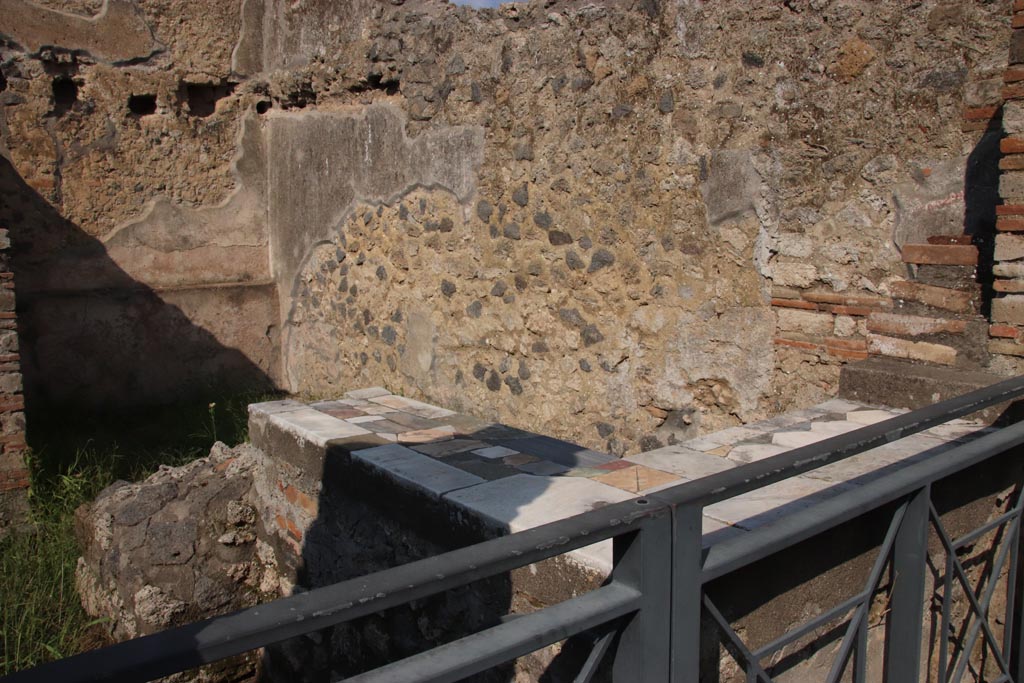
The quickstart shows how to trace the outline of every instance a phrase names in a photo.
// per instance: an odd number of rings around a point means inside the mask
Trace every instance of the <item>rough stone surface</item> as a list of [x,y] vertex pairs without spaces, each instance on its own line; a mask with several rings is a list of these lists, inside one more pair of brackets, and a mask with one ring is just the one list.
[[[943,4],[769,2],[752,10],[747,3],[520,3],[493,11],[429,0],[395,3],[259,0],[196,3],[119,0],[100,16],[96,2],[19,2],[0,18],[0,70],[1,220],[8,220],[23,259],[25,328],[38,337],[24,379],[38,397],[90,396],[95,401],[197,388],[203,375],[216,384],[273,384],[322,394],[342,385],[374,383],[456,408],[493,404],[499,417],[620,454],[686,429],[706,431],[757,418],[833,392],[841,363],[866,351],[819,352],[791,347],[767,353],[776,330],[768,305],[771,285],[882,295],[906,275],[896,247],[907,239],[950,232],[969,203],[954,185],[991,162],[973,131],[963,129],[964,106],[994,87],[1006,63],[1005,12],[994,3]],[[147,356],[166,372],[114,372],[102,362],[110,345],[129,349],[117,364]],[[586,324],[568,327],[556,315],[563,308],[577,309]],[[653,405],[677,417],[667,426],[642,408]],[[87,308],[101,311],[98,325],[73,314]],[[53,362],[72,345],[75,363]],[[199,316],[213,306],[234,315]],[[599,421],[617,430],[600,437]],[[488,296],[499,280],[508,291]]]
[[[209,456],[182,468],[164,468],[142,483],[117,482],[103,491],[95,501],[76,512],[76,530],[84,551],[75,576],[85,610],[93,617],[109,619],[104,626],[116,640],[137,637],[194,621],[197,617],[225,613],[279,596],[288,589],[274,553],[266,543],[268,526],[274,522],[256,481],[267,462],[264,455],[249,445],[231,449],[217,443]],[[252,669],[256,662],[252,655],[203,672],[196,680],[221,680],[224,675]]]

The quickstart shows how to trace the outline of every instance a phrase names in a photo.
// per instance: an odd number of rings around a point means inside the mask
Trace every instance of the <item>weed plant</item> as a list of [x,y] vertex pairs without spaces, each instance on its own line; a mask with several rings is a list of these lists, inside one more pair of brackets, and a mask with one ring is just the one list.
[[138,481],[164,465],[177,466],[207,455],[212,444],[218,439],[232,446],[247,440],[247,404],[268,398],[264,395],[248,395],[124,414],[87,414],[68,409],[38,409],[28,415],[31,530],[12,534],[0,541],[0,676],[106,644],[102,620],[91,620],[82,609],[73,578],[80,549],[74,534],[74,511],[116,480]]

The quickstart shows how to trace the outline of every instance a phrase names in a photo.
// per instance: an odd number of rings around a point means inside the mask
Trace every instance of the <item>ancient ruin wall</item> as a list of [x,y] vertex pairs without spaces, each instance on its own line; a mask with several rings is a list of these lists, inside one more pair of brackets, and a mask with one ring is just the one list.
[[11,271],[9,254],[10,242],[8,231],[0,229],[0,537],[12,529],[20,528],[28,522],[28,502],[29,472],[24,458],[26,445],[25,438],[24,406],[15,303],[15,281]]
[[[257,375],[295,390],[323,394],[370,383],[619,453],[751,419],[834,392],[841,363],[875,354],[910,355],[963,367],[985,366],[989,357],[949,338],[986,327],[971,296],[952,328],[907,328],[906,321],[870,318],[905,299],[909,277],[900,249],[935,236],[987,229],[971,210],[985,187],[967,169],[995,162],[985,146],[1005,64],[1010,15],[1004,3],[862,1],[521,3],[483,12],[430,0],[400,3],[247,1],[206,3],[127,1],[99,5],[95,2],[15,3],[29,21],[0,20],[4,36],[0,139],[16,176],[39,200],[7,212],[37,217],[11,224],[25,255],[26,325],[41,340],[34,364],[43,387],[60,386],[45,371],[72,340],[99,347],[107,330],[184,329],[190,347],[173,355],[170,376],[234,378]],[[98,280],[121,292],[142,284],[156,296],[112,306],[98,329],[89,320],[55,331],[46,324],[95,299]],[[131,390],[170,391],[174,382],[144,374],[101,384],[104,401]],[[131,41],[112,40],[108,28],[144,23]],[[130,348],[153,356],[164,333]],[[95,371],[74,384],[80,393],[105,375]],[[60,372],[89,365],[86,352]]]

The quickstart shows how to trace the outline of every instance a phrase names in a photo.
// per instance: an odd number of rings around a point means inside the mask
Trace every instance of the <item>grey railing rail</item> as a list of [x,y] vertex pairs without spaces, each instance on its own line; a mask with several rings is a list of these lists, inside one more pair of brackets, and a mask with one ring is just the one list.
[[[1024,444],[1024,423],[1013,424],[876,479],[754,531],[717,543],[705,555],[701,548],[701,511],[706,506],[841,460],[1024,394],[1024,377],[1018,377],[898,417],[650,495],[415,562],[58,661],[2,678],[5,683],[36,681],[146,681],[196,667],[437,594],[608,539],[614,539],[614,566],[606,585],[585,594],[349,679],[363,683],[391,681],[456,681],[584,631],[603,629],[577,680],[588,682],[615,639],[613,678],[631,682],[697,681],[699,674],[702,613],[714,619],[725,636],[725,644],[753,682],[774,680],[760,661],[828,622],[852,614],[828,681],[839,680],[853,658],[853,680],[864,681],[868,607],[889,561],[902,578],[892,589],[889,618],[891,644],[885,655],[886,680],[900,683],[919,679],[927,531],[931,524],[949,553],[943,595],[943,626],[949,626],[952,582],[962,583],[975,619],[966,632],[969,643],[948,662],[942,647],[941,680],[960,680],[979,636],[992,651],[1003,674],[997,680],[1024,683],[1021,633],[1013,633],[1011,626],[1018,618],[1018,542],[1021,524],[1021,500],[996,521],[960,539],[949,539],[930,500],[930,484]],[[704,584],[888,504],[897,508],[865,589],[755,651],[747,647],[703,590]],[[1001,549],[995,575],[1008,566],[1006,629],[999,644],[987,623],[991,589],[976,597],[953,550],[997,525],[1007,525],[1011,542]]]

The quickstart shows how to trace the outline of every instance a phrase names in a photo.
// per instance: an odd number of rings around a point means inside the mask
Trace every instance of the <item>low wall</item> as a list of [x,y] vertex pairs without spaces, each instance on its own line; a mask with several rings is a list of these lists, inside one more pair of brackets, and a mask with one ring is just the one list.
[[10,264],[10,238],[7,229],[0,229],[0,535],[26,524],[28,520],[28,500],[29,474],[25,460],[25,424],[18,325],[15,307],[15,280]]

